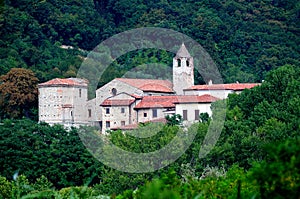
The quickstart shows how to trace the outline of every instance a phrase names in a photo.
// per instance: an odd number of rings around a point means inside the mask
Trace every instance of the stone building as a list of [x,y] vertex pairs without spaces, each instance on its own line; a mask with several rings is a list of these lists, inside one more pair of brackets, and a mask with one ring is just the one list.
[[46,122],[50,124],[61,124],[67,127],[71,126],[88,125],[87,118],[86,105],[88,98],[87,94],[87,90],[88,82],[84,80],[76,78],[63,79],[57,78],[38,85],[39,93],[39,121]]
[[183,116],[184,121],[189,122],[198,121],[200,113],[207,113],[211,116],[212,113],[210,107],[211,103],[219,99],[224,99],[231,93],[238,93],[245,89],[249,89],[259,84],[218,84],[198,85],[194,85],[194,67],[193,58],[187,50],[183,43],[173,59],[173,83],[168,80],[146,79],[139,79],[117,78],[108,83],[96,90],[96,97],[91,100],[87,100],[87,92],[88,82],[84,80],[76,78],[62,79],[57,78],[41,84],[39,84],[39,121],[43,121],[51,124],[61,124],[65,126],[96,125],[104,132],[111,129],[132,129],[137,127],[140,122],[164,122],[167,115],[179,114]]

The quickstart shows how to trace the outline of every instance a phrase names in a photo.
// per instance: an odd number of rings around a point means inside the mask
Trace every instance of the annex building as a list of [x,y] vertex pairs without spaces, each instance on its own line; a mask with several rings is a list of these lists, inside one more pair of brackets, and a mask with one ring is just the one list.
[[70,78],[64,79],[56,78],[38,85],[39,91],[39,121],[47,122],[51,125],[56,124],[61,124],[67,127],[85,125],[98,125],[103,133],[107,130],[119,129],[126,130],[137,128],[138,124],[142,122],[165,122],[165,117],[168,115],[180,114],[183,118],[184,122],[194,122],[199,120],[200,113],[207,113],[211,116],[212,113],[210,107],[211,103],[217,100],[226,98],[231,93],[238,93],[245,89],[249,89],[259,84],[255,83],[214,84],[210,83],[206,85],[194,85],[194,64],[193,59],[183,43],[173,59],[173,81],[152,79],[139,79],[117,78],[96,90],[96,96],[93,100],[88,100],[88,81],[77,78]]

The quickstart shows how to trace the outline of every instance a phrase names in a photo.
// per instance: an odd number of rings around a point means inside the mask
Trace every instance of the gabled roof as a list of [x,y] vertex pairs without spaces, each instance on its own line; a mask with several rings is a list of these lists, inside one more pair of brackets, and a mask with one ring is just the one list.
[[[122,92],[114,96],[112,96],[104,100],[100,105],[101,106],[127,106],[131,105],[134,101],[138,99],[142,99],[142,97],[140,96],[129,94],[125,92]],[[118,97],[122,95],[127,95],[127,97],[125,99],[124,97],[120,98]]]
[[87,87],[87,82],[88,84],[87,80],[76,78],[70,78],[64,79],[60,78],[57,78],[53,79],[49,81],[42,83],[38,85],[39,87],[56,86],[82,86]]
[[175,104],[172,102],[176,101],[176,96],[144,96],[140,103],[136,105],[134,109],[138,109],[153,108],[170,108],[175,107]]
[[173,93],[172,84],[170,81],[166,80],[147,79],[138,79],[120,78],[116,78],[116,80],[120,81],[129,85],[137,88],[144,91],[160,92],[169,93]]
[[238,91],[246,89],[249,89],[254,87],[260,85],[259,83],[233,83],[229,84],[220,84],[202,85],[195,85],[183,90],[231,90]]
[[190,58],[191,56],[187,49],[186,48],[183,42],[180,48],[176,54],[176,57],[180,58],[178,57]]
[[210,103],[215,101],[219,99],[210,95],[204,95],[200,96],[194,95],[185,95],[177,96],[173,95],[175,96],[144,96],[140,103],[135,106],[134,109],[139,109],[158,108],[174,108],[175,104],[192,103]]

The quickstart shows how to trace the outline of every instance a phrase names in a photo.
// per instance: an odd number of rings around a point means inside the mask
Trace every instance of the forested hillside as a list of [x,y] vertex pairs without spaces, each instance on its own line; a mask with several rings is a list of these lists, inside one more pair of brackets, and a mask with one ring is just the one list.
[[[253,198],[293,198],[298,199],[300,186],[300,89],[300,70],[287,65],[268,73],[266,80],[262,85],[250,90],[246,90],[239,95],[233,93],[227,100],[226,118],[221,136],[215,146],[205,158],[199,158],[199,152],[204,138],[210,125],[211,119],[196,123],[188,129],[188,133],[196,132],[196,136],[189,148],[177,160],[166,167],[154,172],[144,173],[125,173],[109,167],[96,160],[86,149],[80,139],[79,135],[86,136],[86,132],[94,132],[92,141],[102,150],[101,139],[105,142],[109,139],[117,146],[127,151],[142,153],[158,150],[173,140],[175,135],[180,132],[179,126],[171,123],[166,125],[154,136],[143,138],[133,137],[131,133],[111,132],[107,138],[100,136],[90,127],[75,128],[67,131],[60,125],[51,126],[44,123],[37,123],[28,119],[16,120],[9,119],[3,120],[0,129],[0,197],[7,198],[20,198],[26,194],[26,198],[101,198],[100,194],[120,198],[198,198]],[[137,129],[141,134],[151,132],[152,127],[150,123],[144,128]],[[187,136],[183,136],[174,152],[182,146]],[[218,113],[213,108],[213,115]],[[131,165],[134,169],[139,165]],[[219,106],[217,101],[213,106]],[[117,157],[121,154],[112,154]]]
[[[300,2],[293,0],[156,0],[149,1],[143,0],[5,0],[1,1],[0,22],[0,198],[143,198],[291,198],[299,199],[300,181],[300,40]],[[88,52],[104,40],[118,33],[138,27],[159,27],[172,29],[187,35],[201,44],[209,53],[217,64],[225,82],[262,82],[262,84],[250,90],[244,90],[240,95],[232,94],[224,101],[218,101],[212,104],[213,117],[219,113],[216,108],[222,103],[226,101],[226,117],[221,135],[213,149],[204,158],[199,158],[199,152],[204,138],[214,118],[204,118],[187,129],[187,133],[196,133],[195,139],[186,151],[174,162],[162,169],[147,173],[126,173],[106,166],[91,155],[81,140],[82,132],[92,132],[92,136],[99,138],[99,132],[94,127],[85,127],[66,129],[59,125],[52,126],[37,122],[37,83],[57,77],[74,77]],[[109,140],[117,146],[127,151],[143,153],[157,150],[171,142],[175,135],[182,131],[175,117],[170,119],[155,136],[140,139],[119,131],[109,132],[108,136],[101,136],[97,143],[101,146]],[[144,49],[126,54],[119,58],[109,67],[100,80],[99,87],[114,78],[122,76],[133,68],[144,63],[159,63],[171,65],[173,53],[154,49]],[[144,78],[158,78],[147,74],[161,72],[163,68],[146,68],[144,73],[137,74]],[[152,124],[142,124],[137,131],[146,133],[152,130]],[[185,143],[184,136],[177,148],[174,149],[174,154]],[[196,72],[196,83],[203,83],[201,77]]]
[[[0,75],[6,74],[12,67],[21,67],[33,70],[38,78],[42,82],[55,77],[66,77],[75,76],[78,69],[87,51],[91,50],[104,40],[117,33],[134,28],[152,26],[173,29],[189,36],[201,44],[210,54],[217,64],[226,82],[256,82],[265,78],[266,72],[283,65],[288,64],[299,67],[300,47],[299,31],[300,2],[291,0],[257,0],[253,1],[243,0],[205,0],[201,1],[189,0],[156,0],[152,1],[138,0],[67,0],[63,1],[51,0],[5,0],[1,5],[0,30]],[[102,83],[122,74],[142,62],[162,62],[171,65],[172,54],[167,54],[165,58],[157,58],[153,53],[146,52],[128,56],[135,61],[128,63],[123,59],[118,60],[120,66],[126,65],[118,69],[110,68],[110,78],[105,77]],[[73,46],[74,49],[62,49],[61,45]],[[201,78],[198,78],[197,83],[201,82]],[[78,51],[79,48],[86,51]]]

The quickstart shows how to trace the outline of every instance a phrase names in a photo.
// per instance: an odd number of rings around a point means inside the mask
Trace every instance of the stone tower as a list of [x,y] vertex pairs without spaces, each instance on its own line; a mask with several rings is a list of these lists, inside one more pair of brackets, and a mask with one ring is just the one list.
[[178,95],[182,95],[184,94],[183,89],[189,88],[190,87],[194,85],[194,70],[193,59],[187,50],[184,44],[185,43],[183,43],[173,59],[173,89],[176,93]]

